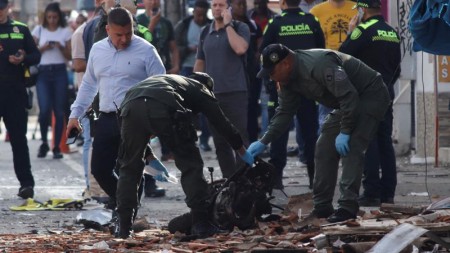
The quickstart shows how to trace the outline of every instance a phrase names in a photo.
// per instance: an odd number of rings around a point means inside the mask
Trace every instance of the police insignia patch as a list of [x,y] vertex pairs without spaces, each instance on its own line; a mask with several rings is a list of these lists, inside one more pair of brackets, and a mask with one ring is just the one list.
[[359,28],[355,28],[351,34],[351,35],[350,39],[353,40],[354,40],[358,39],[361,35],[362,33],[360,29]]
[[18,33],[20,32],[19,28],[16,26],[13,27],[13,32]]
[[279,58],[278,54],[276,53],[271,53],[273,54],[269,54],[271,55],[269,56],[271,61],[274,63],[278,62]]
[[344,70],[343,70],[339,68],[337,68],[337,70],[336,68],[334,72],[335,80],[336,81],[341,81],[346,79],[347,77],[347,76]]

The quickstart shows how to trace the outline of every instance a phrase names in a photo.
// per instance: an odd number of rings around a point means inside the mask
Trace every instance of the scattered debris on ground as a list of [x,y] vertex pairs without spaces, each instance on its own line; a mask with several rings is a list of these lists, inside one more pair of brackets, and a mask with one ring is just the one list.
[[[59,231],[46,231],[42,235],[33,230],[30,234],[12,235],[0,235],[0,252],[80,252],[84,251],[107,252],[261,252],[342,252],[346,253],[379,252],[401,253],[406,252],[450,252],[450,198],[436,202],[428,207],[406,206],[390,204],[383,204],[379,210],[372,210],[361,214],[358,219],[334,224],[327,224],[324,219],[317,220],[305,225],[299,222],[299,214],[303,217],[312,210],[311,195],[306,194],[291,197],[288,205],[278,221],[257,222],[257,228],[242,230],[236,228],[227,234],[218,234],[209,238],[189,241],[185,235],[180,233],[171,234],[157,221],[152,221],[145,218],[138,219],[135,225],[136,232],[132,239],[116,239],[106,231],[100,231],[90,228],[69,227]],[[88,220],[90,215],[84,215],[82,220]],[[97,222],[102,223],[104,219],[101,219]],[[93,216],[99,218],[97,214]]]

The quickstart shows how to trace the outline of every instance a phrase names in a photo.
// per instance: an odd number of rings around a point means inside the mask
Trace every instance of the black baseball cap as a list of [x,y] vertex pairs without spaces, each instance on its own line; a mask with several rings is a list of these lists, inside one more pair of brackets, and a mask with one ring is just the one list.
[[260,78],[269,77],[275,66],[289,55],[290,49],[285,46],[281,44],[271,44],[266,47],[263,50],[260,57],[261,63],[261,70],[258,72],[257,77]]
[[356,7],[371,8],[380,8],[381,6],[381,1],[379,0],[357,0],[356,5],[354,5],[353,9],[358,8]]
[[9,1],[7,0],[0,0],[0,9],[2,9],[6,7],[8,5]]
[[188,77],[195,80],[201,83],[207,87],[208,89],[208,90],[212,91],[214,86],[214,82],[212,78],[207,74],[203,72],[194,72]]

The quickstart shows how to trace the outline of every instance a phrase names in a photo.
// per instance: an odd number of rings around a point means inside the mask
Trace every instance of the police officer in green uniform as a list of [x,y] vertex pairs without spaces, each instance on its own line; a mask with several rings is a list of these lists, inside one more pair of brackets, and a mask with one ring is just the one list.
[[[271,44],[262,51],[262,69],[257,75],[262,76],[269,76],[273,80],[279,82],[280,88],[279,97],[280,105],[271,121],[267,131],[261,139],[251,144],[247,151],[254,156],[258,155],[265,149],[266,145],[275,139],[288,128],[292,117],[301,103],[299,94],[335,109],[327,118],[317,142],[315,152],[315,160],[316,170],[313,186],[313,198],[314,208],[310,217],[326,218],[330,222],[337,222],[355,218],[359,208],[357,200],[363,169],[364,153],[386,111],[390,102],[389,94],[380,74],[373,70],[356,58],[336,51],[323,49],[301,50],[292,51],[281,44]],[[338,201],[338,208],[335,213],[332,204],[340,158],[342,161],[343,170],[340,182],[340,191],[341,195]]]
[[[281,15],[277,16],[270,20],[264,32],[261,47],[261,51],[268,45],[276,43],[280,43],[293,50],[302,49],[325,48],[325,38],[318,19],[311,14],[303,12],[299,7],[300,0],[284,0],[279,2],[283,9]],[[315,101],[304,98],[301,101],[302,104],[296,114],[296,119],[301,130],[297,133],[303,142],[298,144],[305,144],[301,148],[303,152],[309,178],[309,187],[312,188],[314,172],[314,147],[317,140],[318,122],[317,108]],[[289,130],[287,129],[282,135],[271,143],[269,162],[276,168],[275,183],[275,188],[282,189],[283,187],[282,181],[283,171],[287,161],[287,147],[289,135]],[[273,117],[275,110],[278,105],[278,94],[274,82],[265,79],[267,90],[269,94],[269,102],[268,106],[269,118]]]
[[41,55],[33,39],[27,26],[22,23],[9,18],[9,4],[8,0],[0,0],[0,116],[3,120],[10,136],[10,142],[12,147],[14,167],[15,172],[20,184],[18,196],[22,198],[33,198],[34,194],[34,181],[31,169],[29,150],[26,137],[27,127],[28,113],[26,108],[27,104],[27,94],[25,84],[24,67],[37,64],[39,63]]
[[[400,46],[400,38],[395,29],[388,25],[381,14],[381,0],[359,0],[355,6],[358,8],[358,12],[363,13],[361,23],[356,16],[352,19],[349,25],[350,34],[340,47],[339,51],[353,56],[359,59],[372,68],[380,73],[389,91],[391,100],[395,97],[394,89],[393,87],[399,76],[400,72],[401,53]],[[364,178],[362,182],[364,190],[358,201],[361,206],[378,206],[382,203],[393,203],[397,181],[396,168],[396,160],[392,140],[393,107],[391,103],[386,113],[383,121],[381,121],[378,130],[374,139],[369,146],[365,155]]]
[[246,151],[241,137],[237,130],[224,115],[212,93],[213,79],[204,73],[195,72],[189,78],[177,75],[159,75],[150,77],[139,83],[128,91],[121,105],[121,115],[122,124],[121,131],[122,141],[120,146],[116,168],[119,168],[119,178],[117,191],[117,209],[120,225],[119,236],[125,238],[129,236],[134,212],[138,206],[137,191],[143,171],[144,165],[143,157],[150,157],[150,165],[163,172],[167,175],[167,171],[150,151],[146,153],[145,150],[150,136],[156,136],[173,151],[176,166],[181,172],[181,184],[186,196],[186,204],[191,208],[192,220],[192,234],[201,237],[205,237],[217,232],[217,228],[208,221],[208,188],[203,173],[203,163],[198,147],[196,146],[197,134],[192,122],[192,113],[203,113],[211,124],[228,140],[230,144],[248,164],[253,164],[253,157]]

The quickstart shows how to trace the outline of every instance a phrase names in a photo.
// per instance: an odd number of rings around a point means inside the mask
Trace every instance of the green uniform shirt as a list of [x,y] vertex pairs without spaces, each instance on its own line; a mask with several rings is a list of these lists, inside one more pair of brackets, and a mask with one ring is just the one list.
[[314,49],[312,50],[297,50],[291,78],[289,82],[281,85],[281,89],[279,93],[279,105],[266,133],[262,139],[262,143],[269,143],[276,138],[288,128],[293,116],[299,107],[300,101],[299,94],[316,101],[328,107],[336,109],[340,109],[343,115],[341,125],[341,132],[347,134],[351,134],[355,124],[355,119],[360,112],[365,112],[380,120],[383,118],[385,112],[384,108],[390,101],[388,92],[382,80],[381,75],[357,59],[345,54],[336,51],[323,49]]
[[149,118],[170,118],[172,113],[178,110],[183,111],[190,110],[194,113],[203,113],[218,132],[229,142],[233,149],[238,149],[244,144],[238,131],[229,121],[223,113],[214,95],[204,86],[195,80],[178,75],[157,75],[148,78],[131,88],[126,94],[121,106],[122,116],[126,116],[128,112],[133,109],[126,106],[130,101],[139,98],[146,98],[158,102],[151,105],[148,109]]

